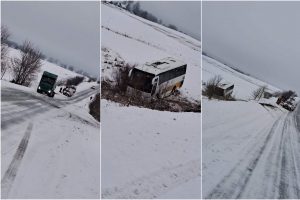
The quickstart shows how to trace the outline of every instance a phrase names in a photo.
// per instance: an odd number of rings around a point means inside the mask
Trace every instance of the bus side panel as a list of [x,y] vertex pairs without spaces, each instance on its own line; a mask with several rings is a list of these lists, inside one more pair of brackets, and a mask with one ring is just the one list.
[[159,85],[159,90],[158,90],[159,92],[158,93],[161,98],[166,97],[164,96],[170,95],[170,94],[174,88],[178,89],[179,88],[182,86],[184,79],[185,75],[183,75],[178,77],[177,77],[163,83]]

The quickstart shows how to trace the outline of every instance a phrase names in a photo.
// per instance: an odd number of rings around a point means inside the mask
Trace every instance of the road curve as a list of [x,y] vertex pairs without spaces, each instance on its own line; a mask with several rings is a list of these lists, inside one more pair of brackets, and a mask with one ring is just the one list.
[[98,92],[100,87],[99,85],[96,89],[88,89],[77,93],[72,97],[68,99],[64,100],[54,99],[48,97],[44,95],[34,94],[24,91],[13,88],[1,88],[1,112],[2,110],[1,119],[1,129],[4,130],[14,125],[25,121],[31,119],[37,115],[48,111],[51,109],[58,109],[69,104],[75,103],[89,97],[89,96]]

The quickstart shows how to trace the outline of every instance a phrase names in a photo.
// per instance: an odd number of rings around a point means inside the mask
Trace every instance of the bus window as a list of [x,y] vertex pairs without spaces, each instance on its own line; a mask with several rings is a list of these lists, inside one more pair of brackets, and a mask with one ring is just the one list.
[[152,88],[152,80],[154,77],[154,75],[140,70],[134,68],[132,71],[131,76],[129,80],[129,81],[128,85],[131,87],[144,92],[149,93],[151,92]]

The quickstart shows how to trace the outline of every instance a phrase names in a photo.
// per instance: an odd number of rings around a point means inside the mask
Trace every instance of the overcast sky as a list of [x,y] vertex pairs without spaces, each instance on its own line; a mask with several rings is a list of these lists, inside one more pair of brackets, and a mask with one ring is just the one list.
[[203,50],[240,69],[277,86],[283,89],[293,89],[300,95],[300,2],[203,2],[203,27]]
[[172,24],[176,26],[181,30],[187,33],[196,39],[200,40],[201,36],[201,1],[141,1],[140,3],[141,9],[145,10],[153,14],[167,24]]
[[10,39],[18,43],[22,43],[24,40],[28,39],[46,55],[57,59],[66,64],[73,65],[79,69],[85,71],[94,76],[99,77],[100,71],[100,18],[99,20],[100,4],[97,2],[21,2],[5,2],[1,1],[1,10],[2,24],[7,26],[12,34]]

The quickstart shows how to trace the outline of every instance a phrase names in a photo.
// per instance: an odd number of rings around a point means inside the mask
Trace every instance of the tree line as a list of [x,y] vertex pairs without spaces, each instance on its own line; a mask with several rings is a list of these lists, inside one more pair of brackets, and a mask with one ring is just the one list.
[[140,4],[139,2],[131,1],[104,1],[104,3],[109,3],[119,7],[123,8],[131,13],[132,13],[143,18],[148,20],[162,25],[177,31],[179,31],[177,27],[175,25],[171,24],[165,24],[162,20],[157,18],[156,16],[149,12],[142,9],[141,10]]

